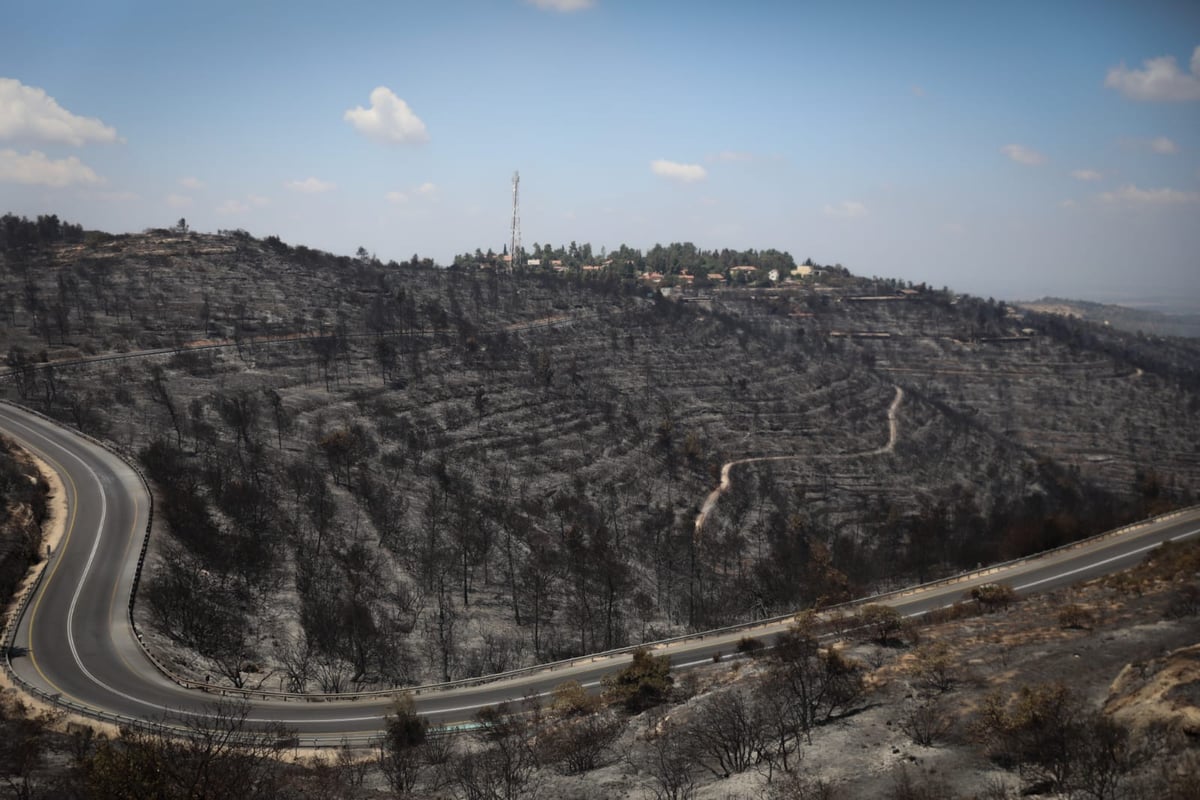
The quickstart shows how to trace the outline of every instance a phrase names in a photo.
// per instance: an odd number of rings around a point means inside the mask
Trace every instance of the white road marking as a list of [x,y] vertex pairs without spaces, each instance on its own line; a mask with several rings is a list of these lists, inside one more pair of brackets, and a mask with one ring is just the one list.
[[[1012,587],[1019,591],[1043,584],[1048,582],[1093,569],[1115,561],[1148,551],[1160,546],[1161,542],[1156,542],[1118,555],[1090,563],[1084,566],[1021,585]],[[1171,538],[1166,541],[1176,541],[1188,538],[1200,533],[1200,529],[1196,529]]]

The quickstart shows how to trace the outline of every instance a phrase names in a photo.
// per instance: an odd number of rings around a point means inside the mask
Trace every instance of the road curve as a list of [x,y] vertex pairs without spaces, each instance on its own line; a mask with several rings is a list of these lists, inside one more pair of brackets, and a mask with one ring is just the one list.
[[[146,656],[129,621],[128,603],[149,514],[149,497],[139,475],[123,460],[92,441],[22,409],[0,403],[0,429],[60,473],[66,494],[67,528],[38,585],[16,623],[6,664],[25,689],[84,713],[121,722],[142,721],[176,726],[209,713],[215,695],[183,686],[165,676]],[[1035,559],[1004,565],[954,580],[875,598],[911,615],[956,602],[972,585],[1005,580],[1020,591],[1046,590],[1130,566],[1161,541],[1200,536],[1200,507],[1115,532]],[[493,681],[444,689],[425,687],[416,692],[417,709],[436,724],[449,725],[469,721],[480,707],[545,694],[569,678],[590,686],[629,660],[628,651],[585,658],[508,675]],[[302,746],[366,741],[378,735],[392,699],[383,692],[351,699],[284,698],[260,692],[249,694],[249,719],[256,724],[279,722],[295,731]],[[739,639],[750,634],[768,640],[791,623],[788,617],[653,645],[655,651],[669,655],[675,668],[712,661],[713,654],[734,652]]]

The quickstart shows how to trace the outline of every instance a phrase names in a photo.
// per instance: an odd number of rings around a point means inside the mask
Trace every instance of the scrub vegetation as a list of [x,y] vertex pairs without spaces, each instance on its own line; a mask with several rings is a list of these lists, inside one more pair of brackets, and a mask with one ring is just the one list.
[[[1200,676],[1200,661],[1194,641],[1196,610],[1180,611],[1178,596],[1196,586],[1200,544],[1162,546],[1135,570],[988,611],[969,599],[881,644],[868,619],[841,621],[842,634],[817,614],[806,615],[771,648],[745,646],[744,654],[676,675],[662,659],[642,650],[594,696],[574,682],[563,683],[549,699],[485,708],[469,733],[449,737],[427,727],[407,695],[399,695],[382,736],[371,748],[335,749],[316,755],[295,749],[293,734],[284,729],[250,732],[244,705],[217,704],[210,719],[176,735],[136,728],[101,734],[50,713],[35,714],[8,696],[0,699],[0,795],[19,797],[158,797],[401,798],[771,798],[1109,798],[1185,800],[1196,796],[1199,764],[1194,743],[1198,713],[1193,689]],[[1055,611],[1066,607],[1089,610],[1092,628],[1084,629],[1057,621]]]

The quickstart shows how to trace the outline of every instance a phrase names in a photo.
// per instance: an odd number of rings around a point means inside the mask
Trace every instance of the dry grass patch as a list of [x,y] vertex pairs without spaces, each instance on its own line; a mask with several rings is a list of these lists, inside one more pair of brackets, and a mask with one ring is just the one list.
[[1131,663],[1124,668],[1111,685],[1104,710],[1115,719],[1131,727],[1142,728],[1153,726],[1163,726],[1179,730],[1191,736],[1200,735],[1200,644],[1176,650],[1161,658]]

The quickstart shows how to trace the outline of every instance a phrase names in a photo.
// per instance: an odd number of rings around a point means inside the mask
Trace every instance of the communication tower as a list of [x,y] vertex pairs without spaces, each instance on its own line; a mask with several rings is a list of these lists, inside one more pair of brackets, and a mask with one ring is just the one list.
[[514,171],[512,179],[512,214],[509,270],[510,272],[517,266],[521,247],[521,239],[519,209],[519,171]]

